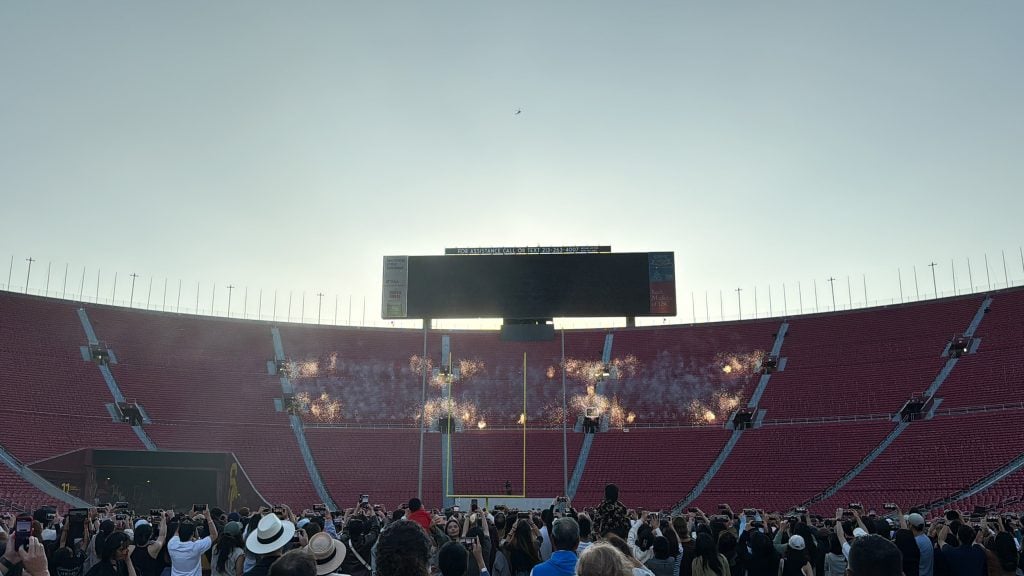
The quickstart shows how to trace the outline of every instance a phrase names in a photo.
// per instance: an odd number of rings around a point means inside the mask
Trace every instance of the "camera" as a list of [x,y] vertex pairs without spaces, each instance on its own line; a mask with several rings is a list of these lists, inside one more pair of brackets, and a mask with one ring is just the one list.
[[885,510],[896,510],[897,508],[896,504],[892,503],[885,503],[883,506]]

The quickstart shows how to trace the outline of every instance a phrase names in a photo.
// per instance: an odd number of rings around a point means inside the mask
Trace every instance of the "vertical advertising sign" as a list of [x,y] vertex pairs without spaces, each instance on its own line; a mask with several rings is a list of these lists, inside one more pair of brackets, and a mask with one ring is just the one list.
[[648,253],[650,297],[650,310],[653,315],[676,316],[676,301],[674,271],[674,254],[670,252]]
[[385,256],[382,287],[382,319],[396,319],[407,318],[408,292],[408,256]]

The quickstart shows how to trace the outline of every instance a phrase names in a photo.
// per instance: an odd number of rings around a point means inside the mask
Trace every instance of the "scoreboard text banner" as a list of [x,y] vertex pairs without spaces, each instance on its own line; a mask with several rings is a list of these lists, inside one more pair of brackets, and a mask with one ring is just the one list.
[[384,256],[384,272],[382,288],[382,319],[407,318],[408,310],[408,256]]

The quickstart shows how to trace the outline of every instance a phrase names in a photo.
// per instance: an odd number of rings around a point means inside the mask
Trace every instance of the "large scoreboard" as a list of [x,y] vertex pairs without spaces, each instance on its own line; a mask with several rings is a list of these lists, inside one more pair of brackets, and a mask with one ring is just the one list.
[[444,256],[384,256],[382,318],[388,319],[500,318],[528,320],[573,317],[601,317],[674,316],[676,312],[674,257],[673,252],[621,253],[564,251],[512,248],[481,252],[452,250]]

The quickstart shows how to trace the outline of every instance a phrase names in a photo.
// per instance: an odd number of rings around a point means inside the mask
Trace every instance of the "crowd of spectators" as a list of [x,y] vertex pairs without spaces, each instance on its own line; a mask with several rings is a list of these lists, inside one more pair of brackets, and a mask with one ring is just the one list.
[[65,517],[48,507],[30,515],[0,514],[0,576],[328,576],[334,574],[362,576],[712,576],[1024,576],[1021,570],[1021,525],[1018,517],[976,509],[970,514],[949,509],[929,521],[921,511],[890,505],[880,514],[852,503],[827,519],[799,509],[783,514],[749,508],[737,513],[724,504],[712,516],[694,507],[680,514],[629,508],[619,500],[617,487],[608,484],[601,505],[578,511],[563,497],[542,510],[515,510],[508,507],[429,510],[416,497],[392,512],[362,496],[354,507],[334,513],[319,505],[298,515],[285,506],[227,511],[200,505],[185,512],[153,510],[141,517],[122,506],[70,510]]

